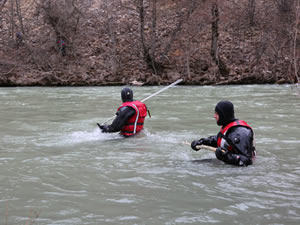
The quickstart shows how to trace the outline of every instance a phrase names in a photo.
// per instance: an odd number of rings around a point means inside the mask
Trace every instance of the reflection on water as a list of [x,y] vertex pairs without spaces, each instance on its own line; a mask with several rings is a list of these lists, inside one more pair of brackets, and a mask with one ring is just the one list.
[[[26,224],[29,220],[35,224],[159,224],[263,224],[298,224],[300,220],[300,171],[298,147],[300,143],[300,100],[296,93],[287,85],[251,85],[247,86],[221,86],[217,87],[179,86],[168,90],[146,101],[153,118],[146,118],[144,132],[133,138],[123,138],[117,134],[102,134],[95,123],[104,121],[113,115],[120,103],[120,87],[34,88],[0,88],[0,134],[1,138],[0,153],[0,224]],[[215,159],[214,153],[204,150],[195,153],[183,142],[216,134],[219,129],[214,122],[213,113],[215,104],[222,99],[229,99],[235,104],[236,117],[246,120],[255,130],[258,155],[253,166],[242,168],[226,165]],[[133,87],[135,98],[142,99],[161,89],[161,87]]]

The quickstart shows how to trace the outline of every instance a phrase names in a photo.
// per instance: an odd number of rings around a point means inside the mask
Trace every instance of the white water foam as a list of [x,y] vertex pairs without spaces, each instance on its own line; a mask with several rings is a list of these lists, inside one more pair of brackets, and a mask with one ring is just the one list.
[[62,135],[58,137],[53,137],[53,139],[49,139],[42,143],[37,144],[37,145],[42,146],[61,146],[78,144],[87,142],[91,142],[105,140],[111,140],[120,139],[124,138],[117,133],[103,133],[97,128],[96,128],[90,131],[76,131],[69,133],[65,133]]

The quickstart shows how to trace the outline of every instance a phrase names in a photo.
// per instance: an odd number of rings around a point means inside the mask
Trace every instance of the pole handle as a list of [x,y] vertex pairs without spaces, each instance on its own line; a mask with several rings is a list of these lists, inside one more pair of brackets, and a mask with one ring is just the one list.
[[[203,149],[208,150],[214,152],[216,151],[216,148],[210,146],[204,145],[198,145],[195,147],[199,150]],[[190,146],[190,143],[188,141],[184,141],[183,143]]]

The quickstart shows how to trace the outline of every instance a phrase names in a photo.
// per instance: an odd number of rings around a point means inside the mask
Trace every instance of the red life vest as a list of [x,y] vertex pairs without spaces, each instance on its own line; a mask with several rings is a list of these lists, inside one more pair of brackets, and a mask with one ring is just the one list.
[[145,104],[139,101],[134,101],[130,102],[125,102],[117,109],[119,110],[123,107],[127,106],[132,108],[135,110],[135,114],[131,117],[121,129],[121,130],[120,134],[126,136],[131,136],[139,132],[143,129],[144,121],[147,114],[147,108]]
[[228,124],[224,127],[221,127],[220,133],[218,134],[217,145],[219,147],[225,148],[226,149],[230,151],[234,150],[233,149],[233,147],[228,143],[224,137],[229,129],[236,126],[241,126],[249,128],[252,130],[252,129],[245,121],[241,120],[237,120]]

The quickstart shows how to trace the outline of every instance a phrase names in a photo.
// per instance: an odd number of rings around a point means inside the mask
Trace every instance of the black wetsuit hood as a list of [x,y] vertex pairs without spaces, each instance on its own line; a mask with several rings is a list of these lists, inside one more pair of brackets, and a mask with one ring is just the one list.
[[215,110],[215,112],[217,112],[219,116],[219,120],[217,122],[218,125],[221,126],[225,126],[229,123],[234,121],[235,119],[234,112],[234,108],[233,104],[229,101],[221,101],[216,105]]
[[130,88],[126,87],[123,89],[122,88],[121,95],[122,101],[125,102],[133,101],[133,92]]

